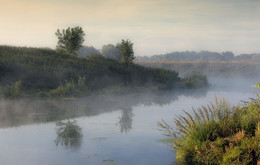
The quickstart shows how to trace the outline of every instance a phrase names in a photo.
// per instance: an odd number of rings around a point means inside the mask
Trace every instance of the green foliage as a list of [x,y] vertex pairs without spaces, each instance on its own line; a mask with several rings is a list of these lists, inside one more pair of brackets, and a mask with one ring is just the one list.
[[207,77],[206,76],[201,74],[200,72],[192,71],[191,72],[187,72],[184,77],[182,81],[183,86],[187,88],[200,88],[204,87],[208,85]]
[[242,107],[231,107],[227,101],[227,100],[215,98],[215,104],[211,103],[196,110],[193,109],[194,117],[185,111],[186,117],[182,116],[177,116],[174,122],[177,128],[175,129],[164,121],[158,122],[158,124],[162,129],[166,135],[173,138],[173,147],[177,152],[176,160],[187,162],[191,162],[201,164],[255,164],[260,158],[260,98],[258,95],[257,99],[253,100],[248,104]]
[[86,82],[86,78],[84,77],[78,77],[78,79],[76,83],[74,80],[68,81],[66,81],[65,85],[62,85],[62,84],[55,89],[51,90],[49,93],[50,96],[62,97],[63,96],[75,95],[76,96],[82,94],[86,94],[86,93],[88,90],[88,88],[85,83]]
[[18,81],[17,81],[11,84],[12,85],[8,85],[3,89],[3,93],[4,97],[11,98],[15,98],[20,96],[21,94],[20,88],[21,86],[21,80],[20,80]]
[[[69,95],[67,91],[75,91],[73,90],[67,90],[66,84],[77,84],[77,91],[80,86],[78,81],[78,77],[86,77],[85,86],[88,87],[88,92],[92,92],[110,87],[120,87],[124,86],[135,87],[143,87],[153,89],[164,89],[185,88],[181,84],[181,80],[178,76],[178,73],[173,71],[168,71],[164,69],[154,69],[141,66],[130,62],[127,66],[123,63],[119,62],[116,60],[97,55],[92,55],[86,58],[76,56],[72,56],[65,53],[57,52],[53,50],[49,49],[25,48],[5,46],[0,46],[0,86],[4,87],[6,84],[10,84],[18,80],[22,81],[21,87],[26,95],[30,90],[30,95],[36,95],[46,97],[49,95],[48,91],[54,90],[57,95]],[[73,95],[77,95],[77,92],[73,92]]]
[[57,36],[58,40],[57,46],[57,50],[62,50],[62,51],[66,50],[68,53],[73,54],[77,54],[74,52],[78,50],[81,48],[84,41],[84,38],[85,34],[81,27],[77,27],[71,28],[70,27],[65,30],[64,28],[61,32],[59,28],[55,34]]
[[135,58],[133,48],[133,44],[130,40],[126,39],[128,40],[122,40],[121,42],[120,49],[122,56],[123,54],[123,60],[122,58],[123,63],[127,64],[132,62]]
[[176,72],[172,72],[167,70],[161,69],[155,69],[156,74],[154,74],[153,78],[153,82],[156,82],[156,84],[160,84],[158,86],[159,89],[171,89],[179,85],[177,84],[180,80],[179,76],[178,78],[178,73]]
[[121,60],[123,56],[121,53],[120,48],[120,44],[115,45],[117,46],[110,44],[106,45],[103,46],[101,51],[103,56],[114,59]]
[[84,57],[86,57],[97,54],[101,54],[101,52],[97,49],[92,46],[84,46],[82,47],[76,52],[79,56]]

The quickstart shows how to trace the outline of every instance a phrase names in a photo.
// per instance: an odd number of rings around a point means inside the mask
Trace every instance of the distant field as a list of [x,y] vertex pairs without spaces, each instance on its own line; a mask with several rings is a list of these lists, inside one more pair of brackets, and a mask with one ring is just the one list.
[[230,77],[235,76],[252,77],[259,76],[260,74],[260,61],[246,60],[231,60],[227,61],[215,60],[207,60],[185,61],[169,61],[165,60],[147,61],[143,61],[139,60],[141,61],[136,61],[135,63],[149,67],[163,68],[165,69],[174,70],[180,73],[181,76],[190,71],[198,71],[208,76],[225,76]]

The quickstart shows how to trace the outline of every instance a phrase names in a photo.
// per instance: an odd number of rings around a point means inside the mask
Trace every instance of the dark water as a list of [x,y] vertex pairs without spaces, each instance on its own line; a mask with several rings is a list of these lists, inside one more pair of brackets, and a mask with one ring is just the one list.
[[163,119],[168,122],[171,123],[175,115],[182,114],[182,108],[191,113],[192,106],[195,108],[214,100],[214,96],[227,98],[231,104],[236,104],[241,100],[249,101],[248,97],[255,97],[256,90],[251,87],[255,82],[253,81],[231,81],[226,85],[219,85],[221,81],[211,80],[212,84],[211,88],[202,90],[194,90],[179,92],[168,92],[137,94],[128,94],[117,96],[108,95],[74,99],[48,100],[30,100],[26,99],[22,100],[0,100],[0,164],[7,165],[40,165],[77,164],[82,165],[109,164],[128,165],[148,164],[163,165],[174,164],[175,160],[175,154],[167,143],[160,142],[160,139],[166,139],[158,129],[157,122]]

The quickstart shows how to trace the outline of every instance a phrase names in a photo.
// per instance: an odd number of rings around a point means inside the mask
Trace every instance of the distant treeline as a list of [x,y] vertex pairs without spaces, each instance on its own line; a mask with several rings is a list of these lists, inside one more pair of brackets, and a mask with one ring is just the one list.
[[152,61],[146,60],[148,61],[136,61],[135,63],[148,67],[157,68],[163,68],[165,69],[177,71],[181,77],[185,76],[188,73],[193,71],[202,73],[202,74],[207,76],[210,77],[236,77],[255,78],[260,76],[260,61],[246,60],[231,60],[227,61],[209,60],[187,61],[170,61],[164,60]]
[[237,56],[235,56],[232,52],[226,51],[228,52],[217,53],[219,52],[202,51],[198,52],[192,51],[187,51],[183,52],[175,52],[159,55],[154,55],[149,57],[147,56],[140,56],[135,59],[138,61],[153,61],[158,60],[177,61],[185,61],[204,60],[222,60],[226,61],[233,60],[255,60],[260,61],[260,53],[250,54],[241,54]]
[[[192,78],[180,79],[177,72],[163,69],[156,69],[148,68],[135,64],[131,63],[127,65],[117,60],[104,57],[100,55],[91,55],[86,58],[59,52],[50,49],[28,48],[5,46],[0,46],[0,77],[1,95],[7,97],[18,96],[22,94],[29,95],[35,95],[36,92],[40,96],[55,96],[80,95],[83,93],[88,93],[110,87],[140,87],[161,89],[186,88],[196,87],[195,83],[192,82]],[[207,82],[205,77],[200,75],[194,79],[200,87],[203,81],[205,86]]]
[[221,53],[205,51],[197,52],[192,52],[186,51],[188,52],[175,52],[162,55],[157,55],[149,57],[143,56],[145,57],[136,57],[135,63],[142,65],[147,67],[160,68],[177,71],[181,77],[193,71],[199,72],[209,77],[214,77],[218,76],[223,77],[248,77],[252,78],[253,77],[260,76],[260,54],[242,54],[238,56],[234,56],[233,52],[225,52]]
[[[182,52],[174,52],[165,54],[149,56],[136,56],[135,62],[136,61],[156,61],[160,60],[167,61],[186,61],[207,60],[219,60],[223,61],[240,60],[249,60],[260,61],[260,53],[246,54],[242,54],[235,56],[232,52],[228,51],[220,53],[218,52],[202,51],[198,52],[192,51],[186,51]],[[85,46],[81,48],[80,49],[77,53],[78,55],[83,57],[87,57],[94,54],[99,54],[106,57],[116,59],[120,59],[120,52],[119,47],[120,49],[120,42],[115,45],[111,44],[105,45],[99,50],[92,46]]]

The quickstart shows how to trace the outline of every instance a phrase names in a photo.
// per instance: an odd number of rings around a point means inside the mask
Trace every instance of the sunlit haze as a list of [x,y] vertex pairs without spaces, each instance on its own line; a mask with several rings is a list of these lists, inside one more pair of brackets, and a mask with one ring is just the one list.
[[130,1],[122,0],[30,0],[0,0],[0,18],[1,22],[0,31],[0,45],[6,45],[36,47],[46,47],[55,48],[57,41],[55,34],[56,30],[69,27],[82,26],[86,34],[84,45],[91,46],[101,49],[104,44],[115,44],[123,39],[130,39],[134,44],[134,48],[136,56],[145,55],[149,56],[156,54],[161,54],[174,51],[196,51],[205,50],[222,52],[223,51],[233,51],[235,54],[260,52],[260,1],[254,0],[198,0],[194,1],[190,0],[132,0]]

